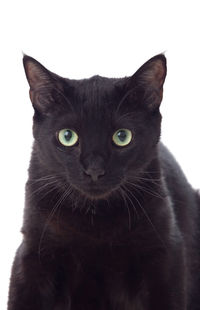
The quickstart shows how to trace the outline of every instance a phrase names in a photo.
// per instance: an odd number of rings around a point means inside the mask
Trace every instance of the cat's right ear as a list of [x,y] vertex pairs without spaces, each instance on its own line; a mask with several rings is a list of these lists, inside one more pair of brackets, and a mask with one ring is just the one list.
[[53,91],[55,89],[55,85],[56,81],[51,72],[49,71],[41,64],[36,60],[30,56],[24,55],[23,59],[23,63],[27,79],[30,87],[30,91],[29,92],[31,101],[35,110],[42,114],[48,114],[54,104]]

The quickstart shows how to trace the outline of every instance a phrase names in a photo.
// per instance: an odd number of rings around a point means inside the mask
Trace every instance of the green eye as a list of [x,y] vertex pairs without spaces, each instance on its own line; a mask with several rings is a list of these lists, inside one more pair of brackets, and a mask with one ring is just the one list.
[[121,147],[128,145],[131,142],[132,138],[132,132],[128,129],[120,129],[118,130],[114,133],[114,134],[112,138],[113,142],[118,146],[122,146]]
[[70,129],[63,129],[61,130],[60,130],[58,134],[58,138],[61,144],[65,146],[71,146],[75,145],[78,140],[78,136],[75,131],[74,131]]

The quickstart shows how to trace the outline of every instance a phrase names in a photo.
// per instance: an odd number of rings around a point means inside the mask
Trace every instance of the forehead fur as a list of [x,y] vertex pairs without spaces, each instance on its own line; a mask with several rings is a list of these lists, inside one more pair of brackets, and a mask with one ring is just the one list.
[[84,113],[89,114],[95,116],[97,113],[99,117],[99,113],[101,114],[109,109],[115,109],[118,103],[122,96],[122,82],[121,84],[122,79],[112,78],[107,78],[97,75],[88,79],[78,80],[66,80],[67,84],[70,85],[71,90],[70,93],[67,89],[67,94],[73,102],[74,108],[79,112],[84,111]]

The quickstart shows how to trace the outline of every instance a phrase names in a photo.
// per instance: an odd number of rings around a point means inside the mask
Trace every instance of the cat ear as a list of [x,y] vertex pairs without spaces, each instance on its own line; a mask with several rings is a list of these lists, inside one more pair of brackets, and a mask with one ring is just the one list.
[[29,56],[25,55],[24,54],[23,61],[24,67],[26,75],[30,88],[30,93],[29,91],[31,101],[35,110],[43,114],[48,114],[54,104],[54,99],[53,92],[55,88],[55,78],[54,78],[52,73],[46,69],[46,68],[33,58]]
[[166,64],[166,59],[163,54],[159,54],[148,61],[133,75],[132,80],[134,81],[134,85],[136,85],[136,95],[142,103],[152,111],[158,109],[162,100],[163,92],[163,86],[165,79],[167,71]]

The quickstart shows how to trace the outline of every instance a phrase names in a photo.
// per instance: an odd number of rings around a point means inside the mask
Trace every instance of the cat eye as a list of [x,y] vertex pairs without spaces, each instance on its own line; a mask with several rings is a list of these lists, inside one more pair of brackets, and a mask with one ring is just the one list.
[[63,129],[59,131],[58,135],[58,139],[61,144],[65,146],[72,146],[76,144],[78,140],[78,136],[75,131],[74,131],[71,129]]
[[132,138],[132,132],[128,129],[120,129],[118,130],[113,134],[112,139],[113,141],[116,145],[121,147],[126,146],[131,142]]

